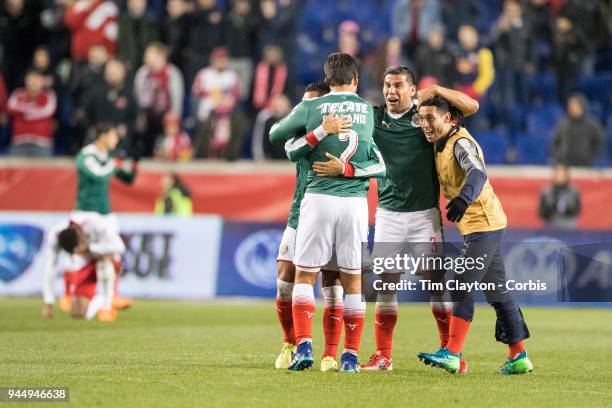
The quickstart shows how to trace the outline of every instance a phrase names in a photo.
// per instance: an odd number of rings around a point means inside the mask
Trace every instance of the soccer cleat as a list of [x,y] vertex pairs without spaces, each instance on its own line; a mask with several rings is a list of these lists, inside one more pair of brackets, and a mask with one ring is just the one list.
[[338,365],[336,360],[331,356],[324,356],[321,361],[321,365],[320,368],[321,372],[333,372],[338,371]]
[[71,309],[71,299],[70,295],[64,295],[60,300],[60,309],[65,312],[69,312]]
[[288,370],[295,371],[302,371],[309,368],[313,365],[314,360],[312,354],[312,342],[306,341],[299,344],[296,351],[291,364],[288,368]]
[[293,354],[295,350],[295,345],[285,342],[282,347],[281,351],[275,362],[275,369],[286,369],[292,364]]
[[341,366],[340,371],[347,373],[355,373],[359,371],[358,357],[354,354],[349,352],[344,352],[341,357]]
[[103,322],[112,322],[116,320],[117,318],[117,311],[113,309],[109,310],[107,310],[101,309],[98,313],[98,319]]
[[519,354],[513,359],[508,359],[500,369],[498,374],[505,375],[509,375],[524,374],[533,371],[533,365],[527,356],[527,354],[524,350],[523,352]]
[[115,296],[114,298],[113,296],[112,307],[115,309],[119,310],[123,310],[131,307],[133,303],[132,299]]
[[461,353],[457,354],[453,354],[445,348],[441,348],[435,353],[418,353],[418,357],[420,361],[424,362],[425,365],[430,365],[436,367],[442,368],[451,373],[456,373],[460,370],[461,362],[460,364],[461,357]]
[[393,365],[391,360],[383,356],[379,350],[371,356],[369,361],[365,364],[359,366],[360,370],[369,371],[389,371],[393,370]]

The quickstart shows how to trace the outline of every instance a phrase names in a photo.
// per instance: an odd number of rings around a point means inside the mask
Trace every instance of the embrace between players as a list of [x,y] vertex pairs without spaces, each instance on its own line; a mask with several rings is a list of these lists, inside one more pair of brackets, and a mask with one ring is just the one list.
[[[366,364],[359,365],[358,354],[365,314],[361,285],[362,243],[367,242],[368,210],[366,198],[370,178],[378,178],[378,194],[373,253],[389,252],[388,242],[398,245],[430,243],[443,256],[442,226],[439,205],[440,184],[447,201],[447,220],[456,223],[464,240],[462,256],[486,257],[486,268],[455,276],[465,282],[505,282],[505,274],[500,248],[506,225],[505,214],[487,178],[482,151],[454,113],[458,111],[466,117],[478,111],[478,102],[460,92],[436,86],[416,92],[414,74],[405,66],[386,69],[383,90],[385,106],[375,108],[357,95],[358,65],[349,54],[335,53],[328,56],[324,65],[325,83],[310,84],[301,103],[270,129],[271,143],[285,145],[287,156],[296,163],[297,174],[296,187],[287,226],[279,249],[276,308],[284,335],[284,344],[274,366],[299,372],[313,365],[312,322],[315,311],[314,285],[321,270],[325,305],[323,319],[325,344],[320,371],[336,371],[339,340],[343,325],[345,336],[340,368],[344,372],[392,370],[391,348],[398,307],[396,291],[384,290],[377,293],[374,328],[377,350]],[[445,293],[431,291],[430,296],[432,312],[438,327],[440,347],[435,353],[418,353],[419,359],[428,365],[444,368],[449,372],[467,373],[467,365],[460,354],[473,317],[474,303],[471,292],[455,291],[450,294],[452,302],[444,302]],[[526,354],[523,341],[530,336],[520,310],[509,293],[498,290],[484,293],[497,315],[496,340],[509,345],[508,358],[500,370],[501,374],[529,373],[533,367]],[[417,273],[431,281],[443,281],[445,271],[423,271]],[[386,282],[396,282],[401,274],[389,273],[381,276]],[[418,96],[418,108],[413,99]]]

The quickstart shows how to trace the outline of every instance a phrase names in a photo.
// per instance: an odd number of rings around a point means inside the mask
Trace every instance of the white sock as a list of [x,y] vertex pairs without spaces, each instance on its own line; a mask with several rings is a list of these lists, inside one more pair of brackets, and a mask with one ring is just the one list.
[[279,279],[277,279],[277,298],[282,302],[286,302],[291,300],[294,284],[289,282],[283,281]]
[[299,283],[293,286],[293,291],[292,295],[294,303],[310,303],[315,304],[314,290],[313,286],[309,284]]
[[112,310],[112,302],[114,294],[115,272],[114,266],[112,260],[104,258],[100,260],[96,263],[97,277],[97,284],[101,300],[101,308],[104,310]]
[[102,297],[98,295],[95,295],[89,303],[87,311],[85,317],[88,320],[90,320],[96,316],[101,307],[102,303]]
[[322,290],[326,308],[327,307],[335,307],[333,306],[339,307],[343,305],[343,296],[344,294],[342,285],[333,285],[335,286],[323,287]]

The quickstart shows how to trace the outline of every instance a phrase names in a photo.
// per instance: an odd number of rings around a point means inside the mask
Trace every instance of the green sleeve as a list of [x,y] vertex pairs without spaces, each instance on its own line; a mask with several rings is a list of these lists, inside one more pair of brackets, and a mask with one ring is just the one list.
[[306,127],[308,116],[308,106],[306,102],[301,102],[284,118],[272,126],[269,135],[270,142],[275,145],[282,145],[290,139],[298,135],[302,135],[306,133]]
[[114,166],[114,162],[110,161],[104,164],[100,164],[97,160],[93,155],[82,154],[78,154],[76,158],[76,166],[78,172],[92,178],[105,177],[110,176],[113,172],[115,168]]
[[131,171],[126,171],[120,168],[116,168],[114,176],[119,179],[121,181],[126,184],[132,184],[135,178],[136,178],[137,172],[135,168]]
[[381,154],[376,144],[373,141],[368,152],[368,160],[364,162],[355,162],[349,161],[351,168],[349,171],[349,177],[360,178],[377,178],[384,177],[386,173],[386,167]]
[[296,162],[302,158],[306,157],[313,149],[311,145],[307,143],[305,136],[290,138],[285,144],[285,151],[288,158],[292,161]]

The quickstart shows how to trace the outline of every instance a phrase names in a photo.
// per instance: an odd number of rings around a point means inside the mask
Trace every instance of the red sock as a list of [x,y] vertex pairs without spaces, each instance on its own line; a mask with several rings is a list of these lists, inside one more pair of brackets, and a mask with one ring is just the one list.
[[71,285],[73,274],[73,272],[64,271],[63,277],[64,277],[65,294],[63,295],[67,296],[70,296],[71,292]]
[[295,337],[293,325],[292,308],[292,304],[291,300],[287,301],[281,301],[278,297],[276,300],[276,307],[278,318],[282,328],[284,337],[284,341],[291,344],[295,344]]
[[522,340],[518,342],[513,344],[509,344],[509,357],[510,359],[514,358],[519,354],[525,351],[525,349],[523,341]]
[[459,317],[453,315],[450,320],[449,335],[449,340],[446,347],[451,353],[456,354],[460,353],[462,351],[463,345],[470,327],[471,322],[463,319]]
[[376,344],[376,350],[380,352],[386,358],[390,359],[391,357],[393,334],[397,319],[397,307],[393,308],[381,308],[377,304],[375,318],[374,329]]
[[361,301],[361,294],[347,294],[345,297],[343,317],[344,317],[345,336],[344,349],[348,349],[357,353],[359,349],[364,323],[365,307],[365,303]]
[[325,350],[323,356],[331,356],[335,359],[337,355],[337,351],[341,334],[343,323],[343,308],[341,303],[339,307],[338,305],[332,306],[326,306],[324,310],[323,321],[323,326],[325,341]]
[[308,284],[294,284],[293,294],[292,313],[295,336],[297,344],[299,344],[303,338],[312,339],[312,323],[315,311],[314,292],[313,287]]
[[452,310],[450,309],[442,309],[435,305],[432,305],[432,312],[436,321],[438,329],[440,342],[440,347],[446,347],[449,340],[449,332]]

